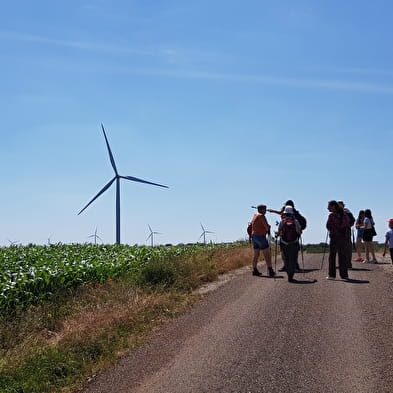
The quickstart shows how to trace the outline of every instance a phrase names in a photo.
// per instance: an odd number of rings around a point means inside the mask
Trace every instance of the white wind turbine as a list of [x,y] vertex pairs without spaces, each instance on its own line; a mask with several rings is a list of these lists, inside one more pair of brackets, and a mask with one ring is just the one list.
[[161,234],[161,233],[153,231],[151,227],[149,226],[151,225],[148,225],[150,233],[146,240],[146,241],[150,239],[151,239],[151,245],[153,248],[154,244],[154,234]]
[[206,234],[208,233],[212,234],[215,233],[207,230],[206,231],[202,224],[201,222],[200,224],[203,232],[202,233],[198,239],[198,242],[203,236],[203,243],[206,244]]
[[94,238],[94,243],[96,246],[97,242],[97,239],[101,240],[101,242],[103,242],[101,238],[97,235],[97,226],[94,233],[95,234],[93,234],[87,237],[90,238]]

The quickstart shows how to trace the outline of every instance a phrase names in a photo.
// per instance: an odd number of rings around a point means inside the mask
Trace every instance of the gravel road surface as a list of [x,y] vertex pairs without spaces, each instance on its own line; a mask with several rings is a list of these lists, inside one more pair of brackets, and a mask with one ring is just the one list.
[[207,295],[193,310],[157,332],[151,341],[125,357],[114,367],[94,378],[85,389],[83,393],[203,393],[257,393],[261,392],[310,393],[344,393],[393,393],[393,268],[390,263],[370,264],[354,263],[354,269],[349,272],[352,282],[326,280],[327,261],[325,256],[324,270],[319,271],[322,255],[304,255],[305,273],[295,275],[298,283],[288,283],[284,272],[275,279],[264,277],[252,277],[249,269]]

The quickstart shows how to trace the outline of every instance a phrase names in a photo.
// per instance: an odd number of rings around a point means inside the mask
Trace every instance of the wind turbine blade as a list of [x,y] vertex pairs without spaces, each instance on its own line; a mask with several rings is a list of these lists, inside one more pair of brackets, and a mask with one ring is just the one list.
[[169,188],[168,186],[156,183],[150,182],[145,180],[130,176],[118,176],[121,178],[133,181],[149,184],[165,188]]
[[104,186],[102,190],[84,207],[78,214],[79,215],[93,202],[102,194],[109,188],[116,179],[116,177],[114,177],[108,184]]
[[150,239],[151,238],[153,233],[150,233],[148,237],[147,236],[146,241]]
[[118,173],[114,159],[113,155],[110,148],[109,144],[104,128],[103,124],[101,124],[103,133],[105,138],[106,143],[109,155],[111,164],[114,170],[116,175],[118,175]]
[[205,233],[205,230],[201,222],[200,224],[202,229]]
[[209,231],[205,231],[205,233],[213,233],[215,232]]
[[152,234],[153,232],[149,224],[148,225],[149,229]]

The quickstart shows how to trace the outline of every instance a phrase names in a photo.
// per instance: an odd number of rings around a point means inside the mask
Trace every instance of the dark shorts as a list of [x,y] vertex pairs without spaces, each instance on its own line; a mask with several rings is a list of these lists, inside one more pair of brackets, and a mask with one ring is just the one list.
[[364,229],[363,236],[363,241],[367,242],[371,242],[373,239],[373,235],[371,230],[370,229],[366,229],[365,231]]
[[358,229],[357,232],[357,238],[358,238],[362,239],[363,237],[363,233],[365,232],[361,229]]
[[266,235],[252,235],[252,240],[253,248],[263,250],[269,248],[269,245],[267,240]]

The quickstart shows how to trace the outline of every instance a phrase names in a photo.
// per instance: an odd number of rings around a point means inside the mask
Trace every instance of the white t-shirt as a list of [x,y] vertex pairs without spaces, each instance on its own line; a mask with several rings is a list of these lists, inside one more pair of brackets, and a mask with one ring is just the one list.
[[374,224],[374,223],[373,219],[371,219],[367,217],[365,217],[364,222],[365,229],[371,229]]

